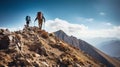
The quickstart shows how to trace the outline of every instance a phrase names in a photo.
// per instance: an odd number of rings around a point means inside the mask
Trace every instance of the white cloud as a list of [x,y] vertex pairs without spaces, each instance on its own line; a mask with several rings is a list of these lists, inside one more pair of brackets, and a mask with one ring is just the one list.
[[107,21],[106,25],[111,26],[112,24],[108,22]]
[[62,20],[58,18],[54,19],[56,20],[50,20],[46,21],[46,25],[45,25],[47,30],[50,32],[53,32],[61,29],[62,30],[66,31],[67,32],[73,32],[77,30],[84,30],[88,28],[82,24],[80,25],[76,24],[72,24],[64,20]]
[[106,13],[102,12],[98,13],[102,16],[106,15]]
[[[54,20],[48,20],[46,23],[46,30],[50,32],[54,32],[59,30],[63,30],[65,32],[69,35],[73,35],[77,37],[78,38],[84,38],[82,39],[87,38],[102,37],[113,37],[120,38],[120,34],[119,29],[120,31],[120,26],[115,26],[110,29],[106,29],[96,30],[91,30],[86,26],[82,24],[74,24],[70,23],[67,21],[57,18]],[[108,25],[113,25],[110,23],[105,23]]]
[[7,29],[4,27],[0,27],[0,29]]
[[16,31],[24,29],[22,28],[24,27],[19,27],[17,28],[7,28],[11,31]]
[[94,18],[89,18],[77,17],[76,20],[84,23],[89,22],[93,22],[94,20]]
[[13,26],[13,28],[1,27],[0,28],[1,29],[7,29],[11,31],[16,31],[24,29],[23,28],[23,27],[14,28]]
[[88,18],[87,20],[86,18],[86,21],[91,22],[95,19],[92,18]]

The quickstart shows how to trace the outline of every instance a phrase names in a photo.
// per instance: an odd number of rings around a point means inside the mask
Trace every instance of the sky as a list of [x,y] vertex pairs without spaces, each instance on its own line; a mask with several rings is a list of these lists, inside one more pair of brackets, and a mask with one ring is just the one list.
[[108,37],[120,38],[120,31],[119,33],[120,27],[120,7],[119,9],[120,4],[120,0],[0,0],[0,28],[8,28],[11,30],[16,30],[20,29],[24,26],[25,22],[25,18],[27,15],[31,16],[31,18],[32,20],[30,25],[32,26],[36,25],[37,27],[37,21],[34,25],[34,22],[33,22],[36,16],[37,12],[41,11],[44,15],[46,19],[45,28],[48,32],[53,32],[58,30],[61,29],[67,33],[68,35],[72,35],[77,37],[78,38],[86,39],[87,38],[104,37]]

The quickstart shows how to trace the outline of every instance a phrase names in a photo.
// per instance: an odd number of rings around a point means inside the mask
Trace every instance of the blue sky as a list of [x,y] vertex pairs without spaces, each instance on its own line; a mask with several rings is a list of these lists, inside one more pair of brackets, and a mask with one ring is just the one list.
[[[73,35],[79,38],[86,37],[86,38],[95,37],[119,37],[120,35],[120,31],[119,33],[120,27],[120,7],[119,9],[120,4],[120,0],[1,0],[0,3],[0,27],[10,28],[12,29],[16,28],[23,27],[25,23],[25,18],[27,15],[31,16],[33,22],[36,16],[36,14],[38,11],[42,11],[47,21],[46,22],[46,27],[45,29],[50,32],[56,31],[60,29],[64,30],[66,32],[70,35]],[[34,23],[31,23],[31,25],[34,25]]]
[[[33,19],[35,18],[36,14],[38,11],[42,11],[44,14],[47,20],[52,19],[59,18],[69,21],[71,23],[85,24],[89,26],[90,26],[89,23],[83,23],[75,19],[79,17],[89,18],[93,18],[98,21],[110,22],[115,25],[119,25],[120,16],[119,13],[120,15],[120,10],[119,5],[120,7],[120,1],[118,0],[1,0],[0,5],[0,28],[1,26],[4,27],[17,26],[19,25],[17,24],[21,24],[25,23],[24,19],[26,15],[30,15],[32,18]],[[100,15],[100,13],[104,13],[106,15],[104,16]]]

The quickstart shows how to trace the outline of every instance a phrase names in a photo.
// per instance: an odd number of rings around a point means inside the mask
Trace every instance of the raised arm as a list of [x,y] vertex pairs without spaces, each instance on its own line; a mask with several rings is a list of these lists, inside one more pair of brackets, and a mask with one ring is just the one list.
[[34,22],[39,18],[36,17],[34,21]]

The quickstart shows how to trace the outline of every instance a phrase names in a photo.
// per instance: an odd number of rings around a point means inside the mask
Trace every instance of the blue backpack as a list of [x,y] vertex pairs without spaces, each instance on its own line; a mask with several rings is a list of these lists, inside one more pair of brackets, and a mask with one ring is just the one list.
[[31,20],[30,16],[26,16],[26,21],[31,21]]

